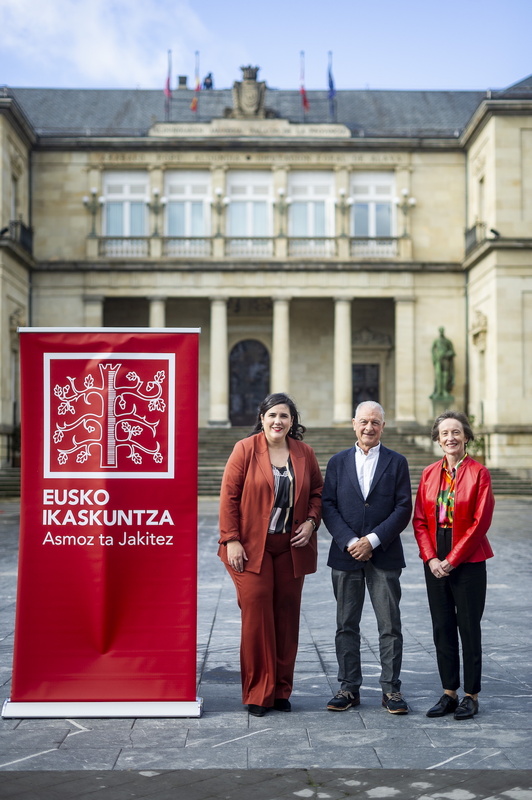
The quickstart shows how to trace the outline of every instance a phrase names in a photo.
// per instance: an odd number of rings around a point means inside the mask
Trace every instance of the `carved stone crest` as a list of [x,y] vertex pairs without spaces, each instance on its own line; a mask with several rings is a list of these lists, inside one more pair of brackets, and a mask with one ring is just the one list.
[[265,108],[265,98],[266,82],[257,82],[257,75],[260,67],[249,66],[241,68],[243,75],[243,80],[234,82],[232,91],[233,97],[233,109],[226,109],[225,114],[226,117],[238,119],[263,119],[274,115]]
[[478,309],[476,309],[474,319],[471,328],[471,334],[474,344],[481,353],[485,352],[486,348],[487,335],[488,321],[487,316]]
[[372,330],[372,329],[366,327],[353,332],[353,341],[352,343],[354,348],[387,349],[391,349],[392,345],[391,339],[387,334]]

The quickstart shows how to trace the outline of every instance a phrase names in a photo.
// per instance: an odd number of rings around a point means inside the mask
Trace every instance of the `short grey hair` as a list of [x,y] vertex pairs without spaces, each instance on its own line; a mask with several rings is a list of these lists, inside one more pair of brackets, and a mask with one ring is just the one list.
[[357,406],[354,413],[354,418],[357,417],[360,409],[365,406],[368,406],[374,410],[378,410],[381,414],[383,421],[385,417],[385,412],[382,406],[378,402],[370,400],[366,400],[360,402]]

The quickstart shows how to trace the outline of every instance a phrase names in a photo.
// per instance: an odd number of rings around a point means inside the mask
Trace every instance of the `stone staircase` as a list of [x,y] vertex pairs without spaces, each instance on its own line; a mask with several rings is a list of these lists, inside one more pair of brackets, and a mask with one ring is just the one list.
[[11,498],[16,498],[20,496],[20,468],[5,467],[0,469],[0,499]]
[[[218,496],[224,465],[236,441],[248,435],[250,429],[237,427],[228,429],[199,429],[199,477],[198,492],[200,496]],[[330,458],[334,453],[352,446],[354,442],[354,433],[352,428],[316,428],[308,429],[303,440],[315,450],[323,474]],[[405,455],[409,464],[413,490],[417,487],[423,468],[436,460],[432,453],[415,443],[410,436],[387,427],[383,436],[383,444]],[[508,495],[532,496],[532,482],[525,481],[513,476],[505,470],[495,468],[490,470],[495,494]]]
[[[245,437],[249,432],[249,428],[234,427],[229,429],[203,428],[199,429],[199,459],[198,492],[201,497],[218,497],[224,466],[236,441]],[[324,473],[328,461],[334,453],[352,446],[354,442],[354,434],[351,428],[314,428],[306,431],[305,440],[315,451],[321,468]],[[383,444],[405,455],[409,464],[413,489],[416,489],[423,468],[435,460],[431,452],[417,445],[410,436],[387,427],[383,436]],[[490,469],[495,494],[504,495],[532,496],[532,482],[525,481],[513,476],[503,469]],[[0,498],[16,497],[20,496],[20,469],[3,468],[0,472]]]

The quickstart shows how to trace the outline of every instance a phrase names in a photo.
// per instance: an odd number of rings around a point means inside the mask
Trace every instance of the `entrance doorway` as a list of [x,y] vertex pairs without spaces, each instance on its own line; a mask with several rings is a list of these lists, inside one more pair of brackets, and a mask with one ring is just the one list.
[[380,402],[379,392],[380,364],[352,364],[352,390],[353,412],[359,403],[369,400]]
[[268,351],[262,343],[256,340],[244,340],[235,345],[230,352],[229,363],[230,409],[230,421],[233,426],[251,426],[255,422],[259,405],[269,392],[270,374],[270,360]]

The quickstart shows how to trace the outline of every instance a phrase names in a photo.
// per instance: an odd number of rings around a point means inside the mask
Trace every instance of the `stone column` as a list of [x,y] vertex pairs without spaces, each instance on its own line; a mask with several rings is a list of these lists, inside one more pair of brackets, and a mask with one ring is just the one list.
[[228,356],[227,325],[227,298],[213,297],[211,301],[210,334],[210,391],[209,426],[218,427],[230,427],[229,416]]
[[103,327],[103,306],[104,300],[103,296],[86,296],[83,298],[84,308],[84,327]]
[[156,297],[150,298],[149,315],[149,325],[153,328],[164,328],[166,324],[165,315],[165,298]]
[[351,298],[335,298],[334,333],[334,391],[333,424],[341,425],[351,421],[353,412],[352,405],[352,347]]
[[289,393],[290,375],[290,322],[289,318],[290,308],[290,298],[273,297],[273,337],[271,373],[271,392],[282,392]]
[[415,299],[411,297],[396,297],[395,302],[395,417],[397,422],[415,422],[415,412]]

